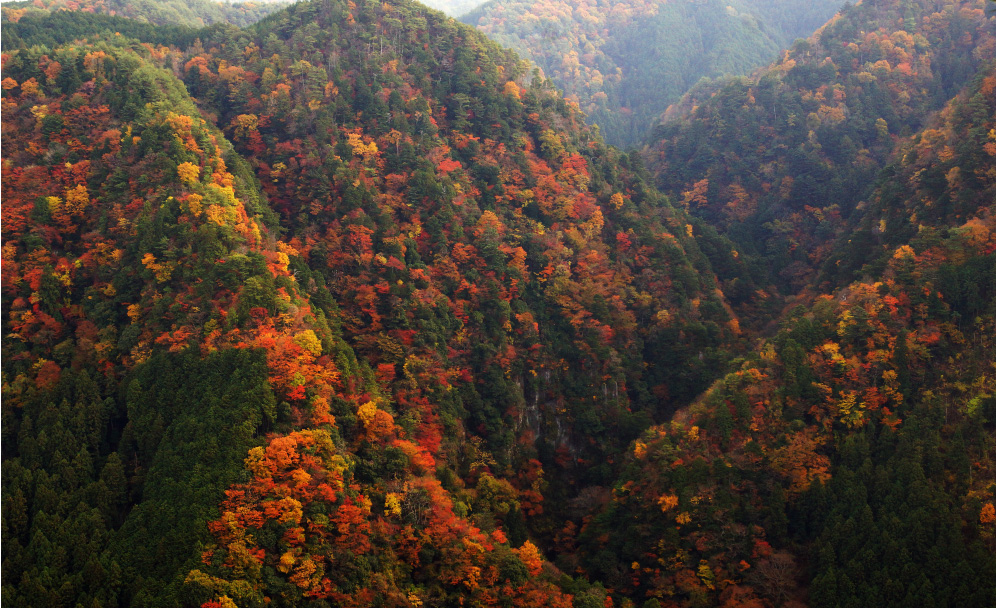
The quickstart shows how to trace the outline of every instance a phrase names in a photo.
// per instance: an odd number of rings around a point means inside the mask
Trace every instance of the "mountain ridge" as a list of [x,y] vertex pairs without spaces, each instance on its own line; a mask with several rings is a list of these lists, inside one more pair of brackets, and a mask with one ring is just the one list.
[[[775,271],[771,281],[796,291],[815,276],[811,269],[824,264],[834,241],[848,229],[847,219],[870,193],[878,174],[886,165],[899,134],[920,128],[930,114],[940,109],[992,56],[992,18],[984,15],[985,2],[973,2],[955,7],[928,2],[901,6],[892,4],[852,6],[828,24],[819,38],[799,42],[776,63],[751,78],[707,85],[690,95],[674,113],[675,119],[658,126],[644,153],[660,187],[675,200],[680,200],[742,246],[742,251],[761,258]],[[823,267],[826,278],[838,272],[830,266]],[[877,27],[859,28],[862,22]]]
[[701,78],[746,73],[769,62],[796,37],[808,35],[840,6],[834,2],[811,3],[773,2],[764,3],[678,2],[625,2],[572,4],[551,2],[521,2],[494,0],[460,18],[534,61],[542,70],[580,104],[590,121],[599,125],[608,142],[624,147],[638,144],[660,114]]
[[[670,200],[655,190],[640,156],[606,147],[574,106],[509,50],[417,3],[322,0],[295,5],[248,27],[151,28],[115,17],[88,17],[54,36],[74,15],[63,11],[3,25],[17,49],[3,53],[3,294],[3,600],[29,605],[238,606],[694,606],[862,605],[933,600],[936,605],[986,606],[996,593],[992,381],[994,219],[996,76],[981,61],[991,44],[981,30],[978,55],[960,63],[961,39],[929,58],[969,73],[939,111],[881,143],[898,149],[863,205],[852,212],[853,242],[829,237],[819,258],[842,270],[799,291],[801,305],[783,314],[761,257],[724,237],[684,184]],[[689,131],[716,127],[705,114]]]
[[[267,597],[392,598],[494,597],[505,584],[536,605],[569,601],[549,575],[530,583],[541,563],[523,520],[543,514],[543,465],[585,474],[575,463],[595,458],[710,380],[721,334],[735,332],[690,223],[642,183],[642,170],[595,140],[567,104],[539,80],[524,86],[521,63],[473,31],[411,5],[306,3],[272,16],[248,31],[224,26],[200,31],[190,50],[134,43],[123,36],[47,49],[29,45],[5,58],[4,123],[16,136],[5,142],[5,309],[14,338],[5,340],[5,430],[10,438],[8,495],[24,497],[19,512],[32,514],[11,538],[5,571],[24,584],[5,586],[6,597],[45,603],[61,592],[104,601],[154,605],[231,600],[251,604]],[[95,442],[77,448],[83,487],[58,490],[68,508],[113,486],[105,511],[37,518],[51,483],[32,471],[54,471],[64,455],[32,430],[36,419],[70,421],[72,406],[94,394]],[[53,572],[39,569],[58,549],[29,542],[54,528],[86,529],[100,562],[62,562]],[[369,567],[347,573],[322,566],[329,553],[390,566],[405,586],[384,588]],[[426,551],[466,555],[457,562],[426,557],[423,570],[404,570],[400,530]],[[198,459],[218,450],[202,431],[212,423],[239,430],[224,458],[207,467]],[[267,369],[210,385],[212,375],[169,373],[158,379],[141,370],[189,369],[199,357],[205,370]],[[683,348],[667,347],[668,357],[692,366],[643,368],[643,358],[685,331]],[[579,426],[624,428],[613,445],[587,445]],[[180,522],[162,513],[169,488],[194,499]],[[204,521],[217,485],[229,485],[220,520]],[[73,393],[80,373],[102,378],[99,388]],[[310,483],[286,465],[285,450],[298,454]],[[65,394],[67,408],[46,410],[46,399]],[[605,592],[563,583],[575,596]],[[637,328],[635,315],[658,318],[652,327]],[[190,405],[174,398],[176,389],[195,397]],[[209,547],[199,556],[189,553],[195,540]],[[50,448],[23,461],[39,441]],[[305,551],[287,532],[308,538]],[[332,517],[339,533],[321,532]]]

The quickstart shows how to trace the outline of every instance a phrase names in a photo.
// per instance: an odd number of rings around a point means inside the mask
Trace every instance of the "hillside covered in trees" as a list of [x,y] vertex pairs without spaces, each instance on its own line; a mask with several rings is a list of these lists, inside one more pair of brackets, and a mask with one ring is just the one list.
[[[249,606],[270,596],[292,606],[303,598],[407,601],[506,595],[506,585],[537,606],[582,587],[545,581],[525,517],[542,518],[545,493],[571,495],[573,483],[610,482],[611,468],[589,470],[577,463],[607,461],[654,419],[661,419],[705,388],[726,360],[739,330],[711,269],[710,254],[732,275],[743,271],[722,238],[698,235],[692,221],[646,185],[639,164],[601,144],[553,89],[527,75],[524,63],[471,30],[415,5],[311,3],[295,6],[250,29],[204,29],[189,48],[139,43],[99,20],[82,22],[95,42],[33,47],[20,23],[6,24],[26,46],[4,57],[4,193],[5,366],[5,494],[12,502],[3,591],[12,601],[49,605],[58,597],[137,605],[200,604],[224,597]],[[182,512],[168,509],[170,496],[186,496]],[[276,467],[267,475],[252,458]],[[71,546],[87,552],[60,558]]]
[[701,87],[690,93],[654,131],[646,158],[660,188],[672,198],[734,240],[742,253],[760,258],[771,271],[770,281],[793,293],[806,286],[821,269],[824,289],[853,280],[859,258],[830,257],[837,239],[851,240],[855,256],[862,256],[867,242],[851,237],[881,173],[893,157],[897,142],[916,132],[992,59],[996,50],[996,25],[990,1],[972,0],[957,2],[918,0],[914,2],[870,2],[848,7],[810,40],[800,41],[777,62],[749,79],[734,79]]
[[796,38],[807,37],[835,13],[842,3],[837,0],[802,1],[798,0],[731,1],[709,0],[614,0],[607,2],[582,2],[514,0],[492,0],[460,19],[477,27],[493,39],[530,59],[588,115],[589,122],[600,125],[602,135],[611,144],[628,147],[641,144],[660,115],[703,77],[713,78],[728,74],[743,75],[771,61]]
[[[747,131],[764,100],[759,81],[777,79],[779,100],[835,99],[830,71],[809,74],[800,46],[755,78],[703,86],[674,111],[654,147],[631,155],[606,146],[578,109],[526,62],[469,27],[408,0],[309,0],[285,8],[248,27],[223,22],[203,29],[69,9],[4,16],[2,67],[2,586],[0,600],[19,606],[133,606],[210,608],[371,606],[734,607],[913,605],[988,607],[996,601],[996,401],[993,374],[996,332],[996,89],[991,22],[978,4],[862,3],[807,43],[814,54],[842,24],[900,45],[899,23],[924,55],[907,81],[878,68],[867,73],[884,81],[875,112],[887,118],[887,132],[851,166],[869,186],[817,239],[810,258],[790,248],[805,270],[789,276],[773,237],[761,248],[744,235],[763,222],[795,222],[784,206],[759,204],[734,221],[713,205],[714,183],[732,177],[709,150],[722,110]],[[849,117],[867,106],[876,81],[841,70]],[[762,140],[788,159],[793,122]],[[727,132],[737,169],[752,176],[746,145]],[[804,140],[831,149],[831,133],[816,128]],[[693,139],[700,150],[681,165],[672,157]],[[756,97],[753,104],[727,101],[737,85]]]
[[[996,330],[996,145],[996,71],[979,76],[921,132],[903,142],[900,155],[874,191],[864,223],[893,226],[866,240],[863,277],[784,315],[777,331],[691,407],[634,442],[632,455],[605,508],[593,519],[580,552],[610,586],[712,605],[804,605],[813,606],[990,605],[996,596],[996,518],[993,513],[996,400],[992,384]],[[936,204],[923,170],[950,171],[959,165],[972,167],[973,176],[940,196],[962,202],[956,209]]]
[[214,24],[227,23],[239,26],[249,25],[289,4],[291,0],[250,0],[243,2],[232,2],[213,0],[25,0],[4,3],[2,10],[6,21],[17,22],[26,15],[30,16],[61,11],[80,12],[126,17],[140,22],[158,25],[199,27]]

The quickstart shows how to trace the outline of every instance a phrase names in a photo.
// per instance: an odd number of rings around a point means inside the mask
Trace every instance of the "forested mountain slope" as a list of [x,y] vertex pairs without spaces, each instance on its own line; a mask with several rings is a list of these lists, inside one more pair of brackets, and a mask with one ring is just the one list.
[[[612,483],[611,460],[647,425],[693,399],[722,369],[740,332],[713,271],[750,283],[730,246],[645,186],[640,164],[602,145],[557,93],[526,76],[524,64],[471,29],[411,4],[313,2],[294,6],[247,30],[222,26],[198,32],[191,47],[171,46],[163,33],[110,18],[81,20],[77,42],[35,47],[32,38],[68,18],[59,11],[34,24],[6,23],[25,48],[4,54],[3,107],[4,142],[4,600],[31,605],[67,603],[134,605],[301,604],[430,604],[510,598],[518,605],[568,605],[571,597],[605,597],[582,580],[545,576],[537,545],[553,530],[567,499],[590,483]],[[127,28],[156,42],[142,44],[118,33]]]
[[259,0],[235,3],[210,0],[32,0],[4,3],[2,10],[5,21],[17,22],[26,15],[34,15],[62,11],[78,11],[126,17],[142,22],[158,25],[179,25],[198,27],[220,23],[228,23],[240,26],[247,26],[280,9],[290,1],[265,1]]
[[779,50],[788,46],[795,38],[806,37],[826,22],[843,3],[833,0],[803,2],[796,0],[735,1],[703,0],[581,2],[517,0],[493,0],[461,18],[503,45],[509,46],[537,64],[588,115],[589,121],[599,125],[607,142],[626,147],[640,143],[664,110],[703,77],[716,77],[726,74],[744,74],[775,59]]
[[[3,112],[4,136],[4,477],[4,601],[41,606],[93,601],[106,605],[144,605],[176,596],[163,588],[178,582],[176,573],[197,559],[195,547],[208,538],[206,526],[224,489],[238,478],[246,451],[293,413],[273,395],[295,380],[278,363],[310,371],[307,386],[327,394],[338,372],[319,359],[321,348],[348,353],[319,311],[309,309],[264,221],[273,215],[259,196],[253,176],[217,130],[205,124],[179,81],[153,63],[147,49],[99,43],[87,47],[68,46],[49,54],[19,53],[5,57]],[[281,312],[280,325],[266,318]]]
[[849,230],[859,222],[881,171],[892,158],[897,140],[916,132],[992,58],[996,49],[996,22],[990,2],[971,0],[958,2],[878,0],[849,7],[810,40],[797,43],[779,61],[756,76],[707,85],[692,92],[655,131],[646,155],[660,188],[738,243],[741,252],[762,261],[771,270],[770,281],[791,294],[811,282],[824,262],[824,284],[831,289],[853,280],[854,261],[827,260],[836,238],[850,238]]
[[[984,63],[990,38],[966,27],[950,43],[976,56],[930,55],[965,70],[934,117],[920,114],[891,143],[891,162],[853,214],[854,238],[827,239],[828,295],[807,294],[765,341],[739,322],[774,317],[778,298],[765,297],[764,256],[750,255],[652,187],[640,156],[606,147],[577,110],[515,55],[472,29],[407,0],[316,0],[291,6],[247,28],[155,26],[113,16],[59,10],[3,23],[2,277],[3,601],[24,606],[398,606],[683,606],[992,605],[996,572],[993,347],[996,330],[993,208],[996,77]],[[952,24],[974,23],[975,11],[943,9]]]
[[[996,311],[996,71],[980,76],[922,132],[903,142],[901,159],[884,173],[866,221],[881,228],[864,240],[865,277],[784,316],[779,331],[692,407],[637,440],[627,466],[601,513],[581,524],[579,563],[588,573],[621,592],[656,598],[660,605],[991,606],[996,599],[996,462],[996,400],[993,382]],[[939,190],[930,174],[952,174],[952,180]]]

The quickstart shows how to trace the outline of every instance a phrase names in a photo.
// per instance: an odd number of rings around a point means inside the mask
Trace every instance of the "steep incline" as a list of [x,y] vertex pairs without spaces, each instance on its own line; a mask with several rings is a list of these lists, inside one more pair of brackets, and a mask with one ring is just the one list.
[[[341,302],[345,330],[373,363],[402,367],[409,355],[453,370],[446,377],[492,378],[460,399],[482,400],[470,412],[492,437],[510,404],[547,403],[564,394],[578,400],[630,394],[643,408],[659,399],[640,393],[656,386],[674,399],[689,400],[702,385],[697,360],[733,330],[696,230],[643,183],[639,165],[599,144],[566,103],[540,82],[528,82],[523,64],[470,29],[409,5],[325,9],[306,3],[260,25],[257,39],[231,45],[226,38],[205,40],[205,53],[188,60],[183,69],[188,88],[211,111],[251,162],[310,272],[327,285]],[[740,269],[729,248],[710,240],[714,262],[733,275]],[[660,359],[682,360],[682,378]],[[563,404],[570,420],[576,415],[571,404]]]
[[[742,251],[770,271],[770,281],[790,293],[799,291],[813,280],[837,240],[859,221],[880,173],[892,156],[897,139],[921,130],[926,120],[962,88],[996,51],[996,16],[985,14],[985,0],[895,2],[882,0],[849,7],[812,39],[796,44],[781,60],[755,77],[706,86],[691,93],[656,130],[646,155],[660,188],[736,241]],[[831,262],[824,272],[831,288],[852,281],[851,264]]]
[[[237,480],[246,451],[261,442],[260,435],[305,416],[320,423],[328,409],[276,403],[298,391],[342,394],[341,371],[352,357],[321,312],[312,310],[287,267],[286,247],[275,242],[265,222],[272,217],[249,169],[215,127],[207,126],[175,76],[153,64],[163,54],[119,39],[115,42],[4,54],[3,108],[4,472],[4,600],[46,607],[64,602],[140,604],[176,598],[163,587],[176,583],[177,571],[193,560],[223,488]],[[303,385],[293,374],[308,369]]]
[[[996,476],[993,469],[996,257],[996,74],[971,75],[994,48],[987,20],[969,4],[903,20],[919,34],[875,32],[858,53],[887,49],[889,64],[837,70],[805,57],[803,45],[761,81],[782,87],[774,98],[827,105],[839,89],[815,79],[847,77],[839,99],[813,121],[860,116],[876,86],[896,118],[844,177],[873,181],[850,216],[855,234],[817,233],[828,291],[786,315],[776,335],[752,350],[737,317],[773,318],[759,280],[772,258],[755,251],[752,269],[724,237],[649,186],[640,156],[607,149],[577,110],[515,56],[472,29],[407,0],[314,0],[281,11],[246,29],[221,24],[200,31],[62,11],[3,24],[17,49],[3,53],[3,346],[3,600],[18,605],[246,607],[283,606],[685,606],[884,605],[929,601],[942,606],[991,606],[996,592]],[[681,127],[682,139],[728,128],[715,112],[754,116],[764,88],[756,82],[736,105],[727,84],[689,113],[703,121]],[[898,7],[869,1],[831,26],[858,30],[896,23]],[[712,173],[678,188],[677,198],[710,219]],[[794,197],[789,149],[757,129],[755,142],[775,141],[769,168]],[[767,208],[759,207],[722,224],[731,234],[748,234]],[[835,132],[818,127],[804,141],[828,155]],[[919,59],[902,68],[903,48]]]
[[67,16],[57,13],[30,25],[6,24],[25,47],[4,57],[4,340],[5,525],[4,598],[41,606],[63,601],[172,606],[333,601],[341,605],[512,600],[519,605],[567,605],[571,594],[600,599],[606,592],[541,572],[543,545],[570,498],[586,485],[612,480],[611,458],[650,423],[689,401],[723,370],[739,331],[712,269],[750,284],[729,245],[645,186],[638,161],[604,148],[557,93],[524,77],[525,65],[474,31],[412,4],[312,2],[276,14],[249,31],[223,26],[197,32],[190,48],[170,47],[165,32],[131,28],[157,42],[141,44],[117,34],[120,18],[82,19],[75,35],[101,41],[43,48],[31,41]]
[[773,60],[779,50],[788,46],[795,38],[808,36],[837,10],[842,3],[835,0],[804,2],[796,0],[736,1],[702,0],[614,0],[610,2],[583,2],[515,0],[493,0],[461,18],[501,44],[509,46],[537,64],[588,115],[589,121],[599,125],[608,143],[627,147],[640,143],[661,114],[701,78],[746,73]]
[[[778,332],[692,407],[640,438],[602,513],[582,525],[580,563],[586,571],[624,593],[657,598],[664,607],[695,601],[725,606],[804,605],[816,607],[878,605],[990,606],[996,599],[996,464],[993,460],[996,402],[993,378],[996,325],[996,71],[980,77],[919,134],[903,143],[901,160],[884,174],[867,221],[881,227],[866,245],[865,278],[786,315]],[[959,176],[959,165],[969,169],[938,191],[931,174]]]

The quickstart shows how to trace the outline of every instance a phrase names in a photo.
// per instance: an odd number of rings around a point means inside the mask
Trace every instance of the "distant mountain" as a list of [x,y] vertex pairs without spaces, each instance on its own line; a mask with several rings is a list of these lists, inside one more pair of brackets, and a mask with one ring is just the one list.
[[770,271],[770,282],[793,294],[815,279],[822,266],[823,289],[837,287],[856,278],[853,264],[827,259],[837,238],[853,239],[850,233],[870,200],[880,171],[889,163],[898,140],[922,129],[929,118],[974,77],[977,71],[996,56],[996,17],[985,0],[958,1],[920,0],[913,2],[866,2],[849,7],[811,39],[796,43],[780,60],[751,77],[710,83],[696,88],[670,110],[663,123],[655,129],[645,156],[662,190],[737,242],[742,252]]
[[834,14],[842,3],[837,0],[806,1],[794,0],[747,1],[681,0],[664,2],[640,0],[615,0],[608,2],[581,2],[517,0],[493,0],[461,18],[501,44],[509,46],[537,64],[595,123],[609,143],[628,147],[640,143],[663,111],[703,77],[716,77],[726,74],[744,74],[769,62],[795,38],[808,36]]
[[292,0],[253,0],[238,3],[209,0],[33,0],[21,2],[5,2],[2,8],[4,19],[15,23],[23,16],[42,12],[65,11],[79,11],[126,17],[157,25],[181,25],[197,27],[219,23],[228,23],[240,26],[249,25],[285,6]]
[[432,0],[423,3],[430,7],[441,11],[452,17],[458,18],[476,8],[482,4],[484,0]]

